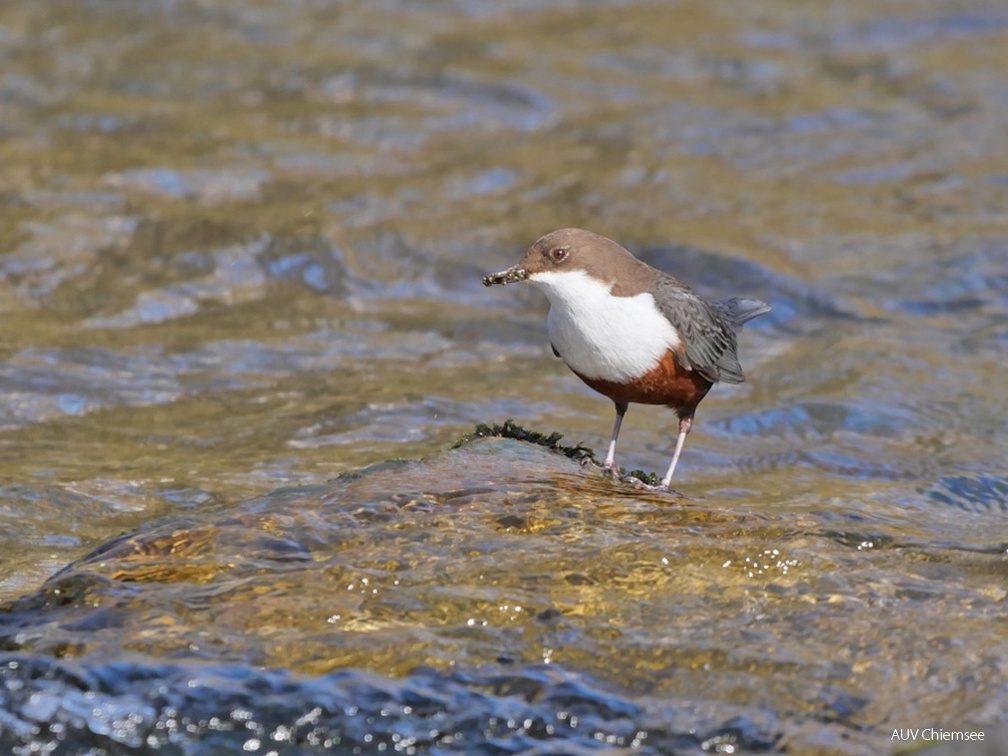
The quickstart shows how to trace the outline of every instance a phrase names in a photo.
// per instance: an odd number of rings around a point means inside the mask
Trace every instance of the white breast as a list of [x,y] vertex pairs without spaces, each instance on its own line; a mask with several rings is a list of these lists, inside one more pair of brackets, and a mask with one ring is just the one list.
[[655,367],[670,348],[677,348],[680,342],[676,330],[659,311],[651,294],[645,293],[630,297],[616,297],[611,294],[611,287],[581,271],[545,272],[532,274],[528,280],[538,286],[546,293],[551,305],[547,321],[551,343],[569,367],[585,377],[624,383],[637,378]]

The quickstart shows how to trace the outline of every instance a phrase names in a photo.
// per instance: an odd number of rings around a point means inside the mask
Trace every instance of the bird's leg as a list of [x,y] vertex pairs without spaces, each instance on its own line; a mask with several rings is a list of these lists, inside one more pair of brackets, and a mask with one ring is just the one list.
[[679,425],[679,432],[673,456],[669,467],[658,488],[662,490],[667,490],[673,475],[687,436],[690,431],[693,418],[691,414],[680,418]]
[[603,466],[603,472],[611,475],[616,478],[620,477],[619,469],[615,462],[615,454],[616,444],[622,421],[628,407],[626,403],[615,402],[616,417],[607,451],[606,457]]

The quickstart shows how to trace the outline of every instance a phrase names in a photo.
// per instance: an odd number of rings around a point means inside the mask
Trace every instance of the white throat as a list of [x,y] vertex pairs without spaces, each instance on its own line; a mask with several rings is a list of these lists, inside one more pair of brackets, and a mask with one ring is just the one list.
[[585,377],[616,382],[628,382],[638,378],[657,366],[668,350],[679,348],[680,340],[674,327],[659,311],[651,294],[646,292],[630,297],[612,296],[611,287],[583,271],[549,271],[531,274],[527,279],[545,291],[551,305],[547,320],[548,332],[552,345],[571,369]]

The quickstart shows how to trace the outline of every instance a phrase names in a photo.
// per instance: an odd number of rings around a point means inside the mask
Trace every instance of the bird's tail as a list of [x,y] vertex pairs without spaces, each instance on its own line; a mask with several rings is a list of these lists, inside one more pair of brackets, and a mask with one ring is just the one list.
[[741,298],[731,298],[714,303],[715,307],[736,328],[741,328],[743,324],[755,318],[771,311],[770,307],[763,302],[758,300]]

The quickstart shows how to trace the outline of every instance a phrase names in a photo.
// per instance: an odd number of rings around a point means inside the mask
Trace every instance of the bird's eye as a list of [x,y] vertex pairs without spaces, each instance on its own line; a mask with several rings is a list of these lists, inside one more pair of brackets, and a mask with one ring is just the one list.
[[555,247],[551,249],[549,254],[553,261],[558,263],[563,261],[567,257],[568,253],[568,249],[565,247]]

